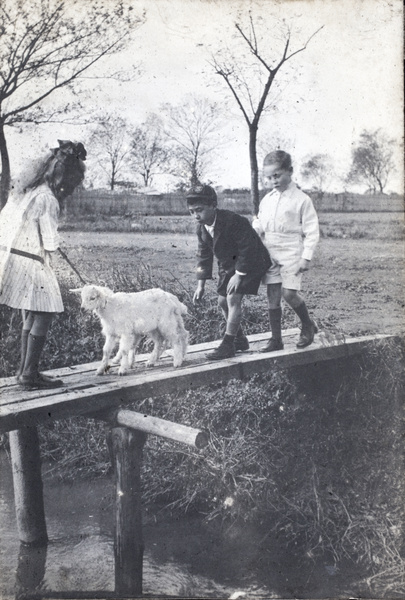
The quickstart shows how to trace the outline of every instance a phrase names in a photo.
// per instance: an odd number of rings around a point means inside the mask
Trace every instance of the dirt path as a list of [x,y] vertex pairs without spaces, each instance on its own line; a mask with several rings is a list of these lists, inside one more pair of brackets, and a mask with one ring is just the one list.
[[[343,239],[323,238],[320,243],[310,271],[305,277],[303,292],[310,308],[321,321],[338,327],[348,335],[371,333],[391,333],[404,332],[405,326],[404,312],[405,294],[404,245],[402,241],[378,239]],[[163,281],[176,277],[191,291],[194,287],[194,277],[196,246],[196,236],[185,234],[98,233],[62,232],[63,247],[67,249],[70,256],[92,282],[100,280],[114,268],[118,267],[129,272],[142,263],[150,266],[153,272],[159,272]],[[265,309],[265,291],[263,287],[258,297],[253,300]],[[213,283],[206,288],[214,295],[216,287]]]

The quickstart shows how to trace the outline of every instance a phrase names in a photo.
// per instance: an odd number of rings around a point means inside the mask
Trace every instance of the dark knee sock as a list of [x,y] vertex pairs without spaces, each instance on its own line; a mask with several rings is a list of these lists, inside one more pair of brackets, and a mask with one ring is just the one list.
[[294,310],[300,319],[302,323],[302,325],[306,326],[310,326],[311,324],[311,319],[308,312],[306,305],[304,301],[301,301],[303,302],[297,306],[299,307],[295,307]]
[[23,329],[22,331],[21,338],[21,353],[20,364],[19,368],[17,372],[17,376],[21,375],[24,369],[24,368],[26,357],[28,341],[30,331],[28,330]]
[[28,339],[26,356],[23,375],[32,375],[38,373],[39,369],[39,364],[41,355],[45,344],[46,336],[38,336],[31,334],[28,337]]
[[236,335],[236,338],[239,338],[244,337],[244,332],[241,325],[240,327],[239,325],[239,328]]
[[272,338],[279,340],[282,338],[281,327],[282,309],[283,308],[279,307],[275,309],[269,309],[269,315],[270,327],[272,334]]

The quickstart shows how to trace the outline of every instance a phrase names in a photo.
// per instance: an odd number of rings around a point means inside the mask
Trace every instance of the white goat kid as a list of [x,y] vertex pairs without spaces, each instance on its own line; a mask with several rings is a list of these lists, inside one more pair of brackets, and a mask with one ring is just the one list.
[[167,346],[171,346],[173,350],[173,367],[181,366],[187,351],[188,333],[184,327],[183,315],[187,313],[187,308],[174,295],[157,288],[132,293],[112,292],[109,288],[92,285],[87,285],[80,289],[71,291],[81,292],[82,308],[93,311],[100,319],[105,340],[102,362],[97,371],[98,376],[108,371],[111,354],[115,346],[119,342],[119,350],[112,362],[121,363],[117,374],[125,375],[132,366],[134,361],[137,347],[144,337],[150,338],[154,343],[153,351],[147,362],[147,366],[152,366],[158,361],[162,352]]

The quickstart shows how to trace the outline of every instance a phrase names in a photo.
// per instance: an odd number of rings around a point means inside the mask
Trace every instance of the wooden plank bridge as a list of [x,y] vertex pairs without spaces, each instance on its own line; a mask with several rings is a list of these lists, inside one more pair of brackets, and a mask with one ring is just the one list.
[[91,363],[56,369],[44,373],[64,379],[64,387],[48,390],[23,391],[16,383],[15,377],[0,379],[0,433],[27,426],[31,426],[43,421],[93,413],[121,406],[125,403],[198,387],[204,385],[232,379],[243,379],[256,373],[267,372],[271,369],[282,369],[341,358],[360,353],[369,345],[392,336],[376,335],[357,338],[348,338],[342,342],[327,346],[317,334],[313,345],[299,351],[295,346],[299,333],[299,329],[290,329],[283,332],[285,348],[280,351],[262,354],[257,351],[269,338],[270,333],[262,333],[249,336],[250,346],[249,351],[237,354],[234,358],[218,361],[208,361],[204,354],[218,345],[219,341],[190,346],[185,361],[181,367],[176,369],[172,367],[170,351],[166,351],[157,366],[150,368],[146,367],[147,354],[137,356],[135,368],[124,377],[117,376],[117,367],[112,367],[107,375],[99,376],[95,374],[98,363]]
[[[320,333],[311,346],[300,350],[295,346],[299,333],[297,329],[283,331],[284,350],[262,354],[257,351],[269,338],[269,332],[249,336],[250,351],[237,354],[234,358],[218,361],[207,361],[206,352],[218,345],[219,341],[190,346],[182,367],[173,369],[170,351],[166,351],[157,366],[146,368],[147,355],[138,355],[133,369],[125,377],[119,377],[115,366],[103,377],[96,375],[97,362],[52,370],[47,373],[63,379],[64,386],[56,389],[24,391],[16,383],[15,378],[0,378],[0,433],[10,432],[10,443],[18,533],[21,542],[28,545],[43,545],[47,543],[47,535],[43,501],[40,452],[36,425],[51,420],[81,415],[100,419],[109,424],[116,485],[114,554],[115,558],[115,593],[122,597],[137,597],[142,594],[142,573],[143,551],[140,486],[142,451],[147,434],[162,436],[200,449],[208,444],[208,434],[197,429],[135,412],[132,408],[143,399],[214,383],[247,378],[257,373],[348,357],[363,352],[368,347],[393,336],[385,335],[329,340]],[[131,403],[131,410],[125,407]]]

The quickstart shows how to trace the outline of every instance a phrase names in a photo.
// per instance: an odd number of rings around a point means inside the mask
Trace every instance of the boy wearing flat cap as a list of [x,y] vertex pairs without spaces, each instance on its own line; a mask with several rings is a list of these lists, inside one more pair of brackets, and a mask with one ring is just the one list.
[[240,327],[242,312],[242,301],[245,294],[257,294],[262,277],[271,264],[269,254],[257,233],[253,229],[247,219],[231,211],[217,208],[217,196],[214,189],[207,185],[196,185],[187,193],[186,198],[190,214],[196,219],[198,243],[197,286],[192,302],[198,302],[204,295],[206,279],[212,279],[214,255],[218,263],[218,303],[226,320],[226,333],[219,347],[206,355],[213,360],[219,360],[235,356],[236,351],[249,349],[249,344]]

